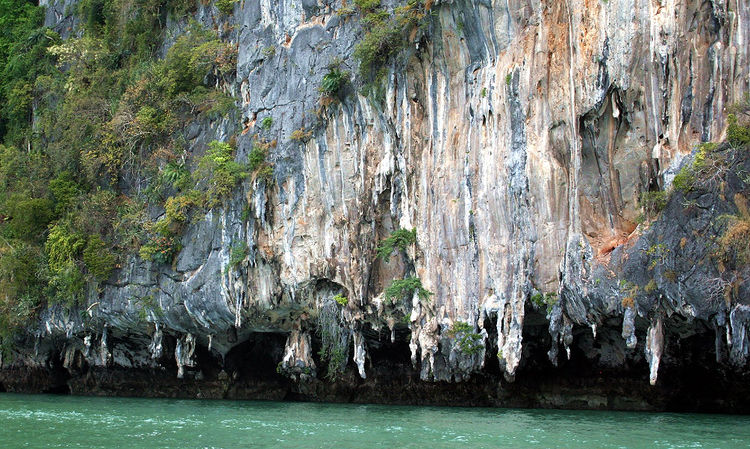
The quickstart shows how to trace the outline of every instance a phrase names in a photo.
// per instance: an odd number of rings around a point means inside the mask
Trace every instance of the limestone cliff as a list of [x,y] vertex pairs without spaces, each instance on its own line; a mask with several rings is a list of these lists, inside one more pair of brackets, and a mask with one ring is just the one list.
[[[706,376],[746,376],[750,298],[745,271],[728,280],[712,254],[711,238],[722,234],[720,215],[738,213],[734,200],[747,195],[748,158],[732,156],[720,182],[684,193],[675,191],[659,218],[639,223],[642,192],[670,190],[673,177],[700,143],[725,139],[728,105],[742,101],[749,88],[750,5],[747,1],[637,0],[464,0],[427,2],[426,26],[408,36],[408,45],[389,61],[378,91],[364,93],[353,52],[365,31],[357,13],[342,14],[350,5],[337,0],[246,0],[235,3],[233,15],[220,14],[213,4],[199,5],[195,18],[206,27],[227,29],[224,38],[239,47],[235,81],[222,86],[238,100],[241,125],[231,118],[192,124],[190,152],[202,155],[207,141],[237,135],[237,161],[246,160],[257,137],[278,142],[269,155],[274,181],[246,180],[230,199],[192,222],[181,238],[182,249],[170,265],[144,261],[134,254],[77,313],[52,306],[4,365],[5,389],[33,389],[9,375],[36,368],[56,371],[76,392],[138,392],[106,387],[108,373],[162,370],[193,385],[218,381],[223,387],[206,395],[244,396],[230,386],[270,367],[293,381],[274,380],[279,389],[307,398],[352,399],[365,388],[397,388],[354,378],[389,378],[388,365],[397,360],[403,383],[456,382],[455,391],[483,391],[499,404],[576,405],[575,394],[594,389],[578,407],[665,408],[678,392],[661,372],[682,372],[694,362],[708,363]],[[641,403],[618,403],[610,398],[615,390],[584,385],[524,402],[501,392],[517,388],[529,397],[539,376],[572,377],[584,371],[605,382],[624,372]],[[322,106],[319,85],[337,58],[348,81],[334,102]],[[416,230],[416,242],[392,253],[389,262],[375,256],[378,244],[397,229]],[[66,1],[48,5],[47,24],[71,34],[77,25]],[[393,299],[383,293],[393,280],[415,277],[430,294]],[[347,367],[342,385],[325,380],[327,362]],[[242,261],[230,261],[233,246],[247,247]],[[166,23],[173,37],[184,28],[186,20]],[[659,399],[648,405],[649,379]],[[539,391],[554,391],[547,381],[540,381]],[[330,354],[336,348],[344,348],[343,360]],[[408,357],[419,379],[409,377]],[[324,361],[318,351],[329,348]]]

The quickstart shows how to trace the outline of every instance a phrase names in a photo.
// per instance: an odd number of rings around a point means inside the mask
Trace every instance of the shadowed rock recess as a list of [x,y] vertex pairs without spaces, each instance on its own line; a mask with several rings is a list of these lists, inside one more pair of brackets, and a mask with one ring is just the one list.
[[[750,2],[730,0],[525,0],[383,1],[376,8],[395,19],[415,13],[417,24],[403,26],[396,49],[373,50],[375,67],[364,67],[363,46],[381,24],[368,22],[368,2],[331,0],[243,0],[221,7],[202,1],[183,17],[168,15],[160,42],[163,54],[188,27],[188,16],[237,48],[236,78],[212,81],[236,100],[237,116],[191,122],[185,140],[188,155],[199,158],[209,140],[236,141],[235,161],[245,163],[261,142],[267,142],[267,176],[248,176],[223,200],[193,216],[178,236],[182,248],[164,263],[127,254],[113,273],[75,306],[48,305],[2,356],[0,390],[101,395],[274,399],[422,404],[750,412],[750,272],[746,260],[734,253],[728,229],[748,216],[750,157],[746,144],[700,145],[727,140],[728,107],[744,101],[750,79]],[[74,0],[47,3],[46,23],[65,39],[74,38],[80,26]],[[164,208],[149,208],[150,217],[157,220]],[[658,207],[643,199],[657,197]]]

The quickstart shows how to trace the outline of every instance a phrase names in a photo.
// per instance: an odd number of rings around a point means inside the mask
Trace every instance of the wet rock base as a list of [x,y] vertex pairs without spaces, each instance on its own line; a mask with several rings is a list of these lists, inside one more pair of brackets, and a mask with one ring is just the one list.
[[549,339],[544,325],[525,327],[524,361],[513,383],[504,379],[496,358],[488,354],[484,369],[465,382],[424,382],[411,364],[407,340],[399,339],[392,343],[386,334],[379,340],[370,340],[366,379],[361,379],[351,360],[345,373],[334,381],[325,380],[324,369],[316,377],[303,382],[295,382],[276,372],[275,356],[283,350],[284,336],[273,334],[257,336],[237,346],[222,360],[200,346],[196,350],[196,365],[185,371],[183,378],[177,378],[177,365],[166,356],[158,368],[93,367],[83,362],[65,369],[59,358],[53,358],[46,367],[12,366],[0,370],[0,391],[24,393],[46,393],[103,396],[253,400],[278,400],[390,404],[407,405],[506,407],[695,412],[750,413],[750,375],[717,361],[714,331],[695,322],[695,335],[679,339],[668,337],[658,383],[652,387],[649,383],[647,361],[641,344],[631,351],[623,347],[616,327],[600,329],[596,339],[588,328],[574,328],[575,337],[569,360],[562,354],[557,368],[550,363],[547,354]]

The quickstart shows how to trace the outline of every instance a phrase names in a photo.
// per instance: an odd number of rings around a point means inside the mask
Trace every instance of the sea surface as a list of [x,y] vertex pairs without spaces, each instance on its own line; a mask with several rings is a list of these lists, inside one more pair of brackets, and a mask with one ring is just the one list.
[[750,416],[656,413],[468,408],[232,401],[104,398],[40,395],[21,395],[0,393],[0,448],[7,448],[279,448],[473,448],[597,448],[750,448]]

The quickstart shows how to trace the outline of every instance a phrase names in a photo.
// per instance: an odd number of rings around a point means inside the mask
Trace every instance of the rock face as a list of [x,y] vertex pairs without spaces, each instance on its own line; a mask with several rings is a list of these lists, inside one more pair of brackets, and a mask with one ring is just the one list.
[[[183,248],[170,267],[132,258],[79,313],[50,308],[3,367],[1,382],[4,389],[39,391],[67,384],[75,393],[138,394],[138,376],[165,378],[139,394],[147,394],[614,408],[676,408],[742,410],[742,398],[748,398],[746,361],[749,353],[750,296],[745,278],[724,279],[709,244],[727,226],[715,218],[738,211],[733,198],[749,193],[741,174],[750,172],[747,157],[730,156],[722,183],[672,195],[660,217],[650,224],[637,225],[641,192],[669,189],[675,172],[699,143],[724,138],[727,106],[744,98],[749,82],[750,3],[745,2],[654,0],[432,1],[428,24],[390,64],[380,93],[363,96],[353,75],[335,104],[321,109],[319,86],[331,63],[339,57],[343,69],[356,73],[352,52],[363,31],[357,15],[339,15],[340,1],[260,1],[237,2],[233,16],[219,15],[213,5],[200,5],[196,18],[206,26],[234,25],[229,37],[239,48],[236,82],[230,86],[242,108],[237,160],[246,159],[256,135],[279,143],[271,152],[275,182],[247,181],[227,203],[192,223],[182,238]],[[416,243],[385,261],[376,257],[376,246],[395,229],[416,229]],[[393,301],[382,293],[392,280],[416,276],[433,295]],[[334,356],[320,357],[329,326],[338,326],[345,351],[341,378],[329,381]],[[190,143],[197,154],[210,139],[226,139],[234,130],[230,119],[201,124]],[[76,24],[63,4],[50,6],[47,24],[68,29]],[[679,396],[714,376],[722,379],[692,402]],[[321,313],[338,293],[349,301],[325,320]],[[249,250],[239,265],[230,264],[230,249],[239,243]],[[291,139],[294,130],[310,131],[309,139]],[[457,323],[467,323],[472,330],[451,333]],[[260,127],[265,116],[273,119],[271,127]]]

